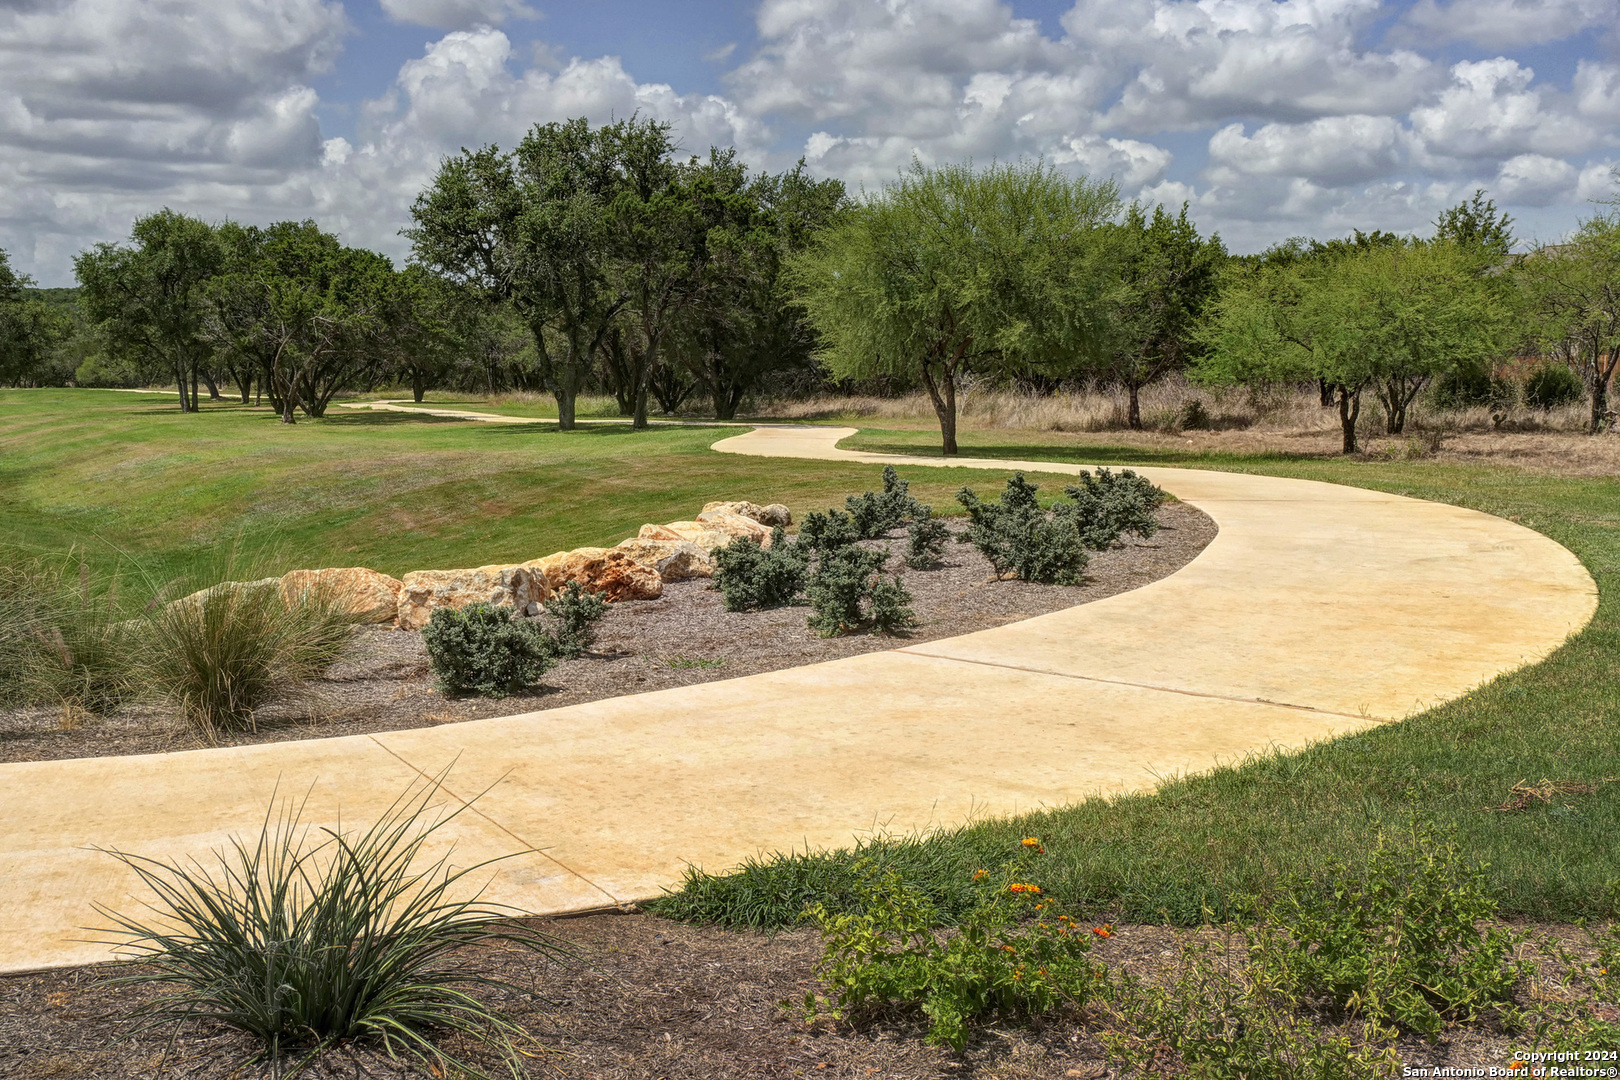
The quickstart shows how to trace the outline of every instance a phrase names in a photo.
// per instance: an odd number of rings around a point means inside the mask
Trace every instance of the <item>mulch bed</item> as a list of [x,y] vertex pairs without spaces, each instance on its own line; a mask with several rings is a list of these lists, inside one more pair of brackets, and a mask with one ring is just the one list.
[[[480,951],[471,958],[483,972],[513,983],[519,992],[488,990],[479,995],[515,1017],[545,1050],[527,1062],[527,1076],[627,1080],[761,1080],[805,1076],[848,1080],[977,1077],[986,1080],[1064,1080],[1115,1077],[1096,1038],[1098,1016],[1076,1010],[1060,1011],[1029,1026],[995,1020],[976,1031],[963,1054],[925,1044],[926,1022],[917,1014],[897,1013],[848,1024],[805,1025],[796,1007],[807,991],[819,989],[811,967],[821,950],[811,929],[769,935],[679,925],[642,912],[533,922],[573,947],[579,961],[561,963],[518,950]],[[28,1078],[262,1077],[264,1069],[236,1069],[249,1048],[243,1038],[225,1029],[197,1027],[170,1044],[167,1032],[114,1041],[128,1030],[121,1018],[153,991],[97,984],[125,970],[118,964],[0,977],[0,1077]],[[1406,1064],[1507,1066],[1514,1041],[1486,1026],[1450,1030],[1434,1044],[1413,1038],[1399,1047]],[[1092,954],[1112,967],[1150,975],[1174,954],[1174,934],[1161,926],[1118,927]],[[350,1047],[331,1053],[308,1074],[312,1077],[428,1077],[390,1060],[374,1048]],[[1586,939],[1570,926],[1539,927],[1578,949]],[[447,1041],[447,1049],[478,1061],[477,1047]],[[501,1076],[499,1062],[485,1057],[479,1063]]]
[[[889,570],[902,573],[921,626],[902,636],[859,634],[823,640],[808,630],[806,606],[742,613],[728,613],[706,579],[669,584],[659,600],[620,602],[601,620],[592,653],[552,669],[540,694],[499,699],[453,699],[436,691],[420,634],[373,628],[360,631],[348,656],[295,697],[264,707],[256,717],[256,729],[227,737],[230,745],[373,733],[541,710],[621,695],[749,675],[968,633],[1100,599],[1164,578],[1188,563],[1212,540],[1217,529],[1207,515],[1183,503],[1169,503],[1159,511],[1160,531],[1150,540],[1129,539],[1117,549],[1094,554],[1082,586],[1064,587],[995,580],[988,563],[971,545],[950,543],[943,568],[920,572],[903,566],[904,532],[898,529],[887,542],[892,552]],[[202,745],[164,706],[134,705],[102,717],[66,716],[59,710],[39,708],[0,711],[0,762],[180,751]]]

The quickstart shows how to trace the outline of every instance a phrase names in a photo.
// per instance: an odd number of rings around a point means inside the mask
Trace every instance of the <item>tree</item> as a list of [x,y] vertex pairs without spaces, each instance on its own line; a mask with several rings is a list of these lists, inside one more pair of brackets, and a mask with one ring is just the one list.
[[1545,355],[1557,356],[1584,380],[1590,399],[1589,432],[1596,434],[1613,425],[1609,402],[1610,387],[1620,359],[1620,211],[1610,211],[1583,221],[1574,236],[1563,244],[1538,246],[1515,269],[1532,327],[1532,342]]
[[956,387],[962,374],[1062,373],[1096,357],[1106,339],[1107,316],[1117,299],[1105,224],[1119,209],[1113,183],[1070,179],[1041,164],[995,165],[980,172],[965,164],[928,169],[918,165],[857,207],[791,262],[791,278],[821,342],[818,357],[837,378],[895,375],[921,379],[940,421],[944,454],[956,454]]
[[12,386],[63,385],[72,374],[74,365],[57,363],[57,354],[73,335],[75,328],[74,318],[66,308],[40,298],[32,288],[32,278],[13,272],[6,252],[0,248],[0,384]]
[[510,304],[531,328],[541,377],[558,402],[560,429],[573,430],[576,398],[618,313],[628,300],[611,281],[609,209],[625,185],[625,153],[652,139],[661,126],[651,121],[625,120],[593,130],[584,118],[534,127],[511,154],[492,146],[444,160],[431,186],[419,196],[411,209],[415,225],[405,233],[413,242],[415,260],[432,270]]
[[1140,391],[1170,373],[1184,369],[1201,349],[1195,330],[1207,301],[1214,295],[1226,251],[1218,235],[1203,239],[1189,218],[1185,202],[1174,218],[1159,204],[1149,218],[1139,204],[1131,204],[1117,235],[1122,244],[1121,265],[1126,290],[1115,316],[1114,335],[1101,373],[1128,391],[1128,426],[1141,431]]
[[1484,189],[1477,189],[1471,198],[1443,212],[1435,221],[1436,240],[1453,242],[1463,247],[1475,247],[1500,259],[1506,259],[1515,242],[1511,228],[1513,219],[1497,210],[1493,200],[1486,198]]
[[205,287],[222,265],[224,252],[213,229],[206,222],[166,209],[135,221],[129,247],[103,243],[75,258],[75,271],[82,288],[82,305],[110,352],[130,357],[149,370],[169,371],[176,379],[182,411],[196,412],[198,373],[212,351],[202,329],[207,312]]
[[1202,335],[1208,351],[1194,372],[1206,381],[1250,383],[1319,379],[1332,390],[1340,414],[1343,452],[1355,453],[1362,392],[1372,389],[1385,409],[1387,432],[1401,432],[1411,401],[1434,376],[1462,364],[1482,363],[1505,349],[1509,319],[1494,283],[1479,272],[1479,252],[1448,241],[1369,245],[1334,257],[1232,265]]

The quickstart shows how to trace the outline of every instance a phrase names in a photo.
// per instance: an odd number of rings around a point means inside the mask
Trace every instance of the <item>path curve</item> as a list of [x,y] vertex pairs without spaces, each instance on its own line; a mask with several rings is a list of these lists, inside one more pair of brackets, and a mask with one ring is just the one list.
[[[153,755],[0,765],[0,972],[107,959],[108,947],[84,941],[95,902],[132,910],[134,881],[91,844],[165,858],[199,856],[258,826],[273,792],[308,794],[306,821],[357,825],[379,813],[408,783],[456,763],[446,790],[453,800],[489,790],[442,835],[463,862],[534,849],[502,864],[486,896],[534,913],[585,910],[657,895],[690,862],[718,871],[762,850],[847,843],[861,829],[915,830],[1152,786],[1155,780],[1274,746],[1292,747],[1400,718],[1547,655],[1595,612],[1597,588],[1573,554],[1535,531],[1475,511],[1319,482],[1194,470],[1143,468],[1142,473],[1215,519],[1221,531],[1204,552],[1176,574],[1129,593],[978,633],[788,670],[431,729]],[[1007,472],[1075,473],[1081,466],[1038,462],[892,457],[836,449],[856,429],[782,425],[757,428],[714,444],[720,452],[982,470],[981,489],[998,488]]]

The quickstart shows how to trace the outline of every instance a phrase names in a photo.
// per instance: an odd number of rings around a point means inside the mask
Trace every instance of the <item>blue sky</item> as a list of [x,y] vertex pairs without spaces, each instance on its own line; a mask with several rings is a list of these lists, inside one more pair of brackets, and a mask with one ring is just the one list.
[[125,237],[133,217],[165,205],[213,219],[315,218],[353,242],[404,258],[409,204],[445,155],[464,145],[515,142],[531,124],[585,114],[596,121],[637,112],[669,121],[687,149],[732,144],[757,168],[783,168],[804,155],[813,170],[871,188],[910,162],[1042,156],[1064,170],[1114,177],[1127,198],[1189,204],[1196,219],[1244,251],[1293,235],[1342,235],[1354,227],[1423,232],[1438,212],[1483,186],[1519,220],[1521,237],[1555,239],[1617,190],[1610,171],[1620,159],[1620,0],[772,0],[658,3],[610,0],[0,0],[0,243],[17,267],[50,285],[70,282],[72,254],[91,243]]

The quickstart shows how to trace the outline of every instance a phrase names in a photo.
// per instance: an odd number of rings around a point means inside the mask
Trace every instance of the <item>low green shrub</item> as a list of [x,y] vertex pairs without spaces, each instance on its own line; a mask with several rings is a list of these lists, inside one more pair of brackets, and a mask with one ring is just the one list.
[[1106,1026],[1099,1036],[1113,1063],[1132,1075],[1227,1080],[1385,1080],[1399,1075],[1401,1060],[1390,1040],[1391,1031],[1362,1021],[1332,1034],[1253,978],[1241,942],[1211,940],[1208,933],[1176,936],[1173,962],[1150,981],[1127,973],[1115,976],[1107,989]]
[[1095,474],[1083,470],[1079,475],[1080,484],[1067,486],[1065,492],[1072,502],[1055,507],[1055,515],[1071,520],[1085,546],[1093,550],[1104,550],[1114,545],[1122,534],[1130,532],[1144,539],[1151,537],[1158,529],[1156,514],[1168,498],[1164,491],[1129,469],[1116,473],[1100,467]]
[[1526,405],[1532,408],[1547,410],[1581,401],[1587,392],[1582,378],[1565,366],[1549,364],[1538,369],[1527,377],[1524,384],[1524,397]]
[[1434,381],[1426,394],[1426,403],[1431,409],[1454,410],[1482,406],[1496,408],[1504,408],[1515,403],[1520,389],[1511,380],[1493,375],[1487,371],[1475,369],[1453,369]]
[[543,609],[555,622],[556,628],[552,634],[549,647],[553,656],[559,659],[578,659],[595,640],[594,624],[607,612],[607,601],[600,595],[586,591],[578,581],[571,580],[550,599],[543,603]]
[[1513,957],[1524,936],[1499,927],[1480,928],[1498,910],[1482,868],[1467,863],[1453,833],[1442,836],[1434,825],[1414,820],[1398,843],[1380,828],[1363,868],[1333,867],[1325,884],[1292,881],[1258,929],[1252,949],[1261,979],[1279,993],[1294,999],[1325,998],[1349,1014],[1435,1036],[1447,1022],[1469,1021],[1511,1004],[1514,989],[1532,968]]
[[849,496],[846,500],[846,507],[860,539],[878,539],[916,516],[924,507],[908,493],[909,482],[900,479],[894,466],[886,465],[882,472],[883,491],[878,493],[869,491],[859,496]]
[[122,607],[125,590],[119,575],[99,575],[74,553],[0,568],[0,696],[9,704],[46,704],[104,714],[133,695],[140,682],[137,664],[145,624],[130,619]]
[[556,941],[519,924],[495,922],[513,913],[478,901],[475,880],[491,862],[452,869],[450,850],[428,862],[423,848],[470,803],[446,814],[429,806],[444,777],[406,791],[377,822],[358,834],[308,828],[300,823],[301,804],[271,805],[256,839],[232,838],[216,872],[194,862],[166,863],[139,855],[109,852],[136,873],[156,898],[145,916],[100,911],[112,924],[110,941],[144,962],[110,983],[163,988],[132,1016],[136,1032],[171,1027],[177,1035],[199,1020],[223,1024],[249,1035],[254,1048],[246,1064],[269,1063],[272,1076],[295,1076],[327,1049],[355,1040],[377,1044],[393,1058],[405,1054],[435,1074],[487,1075],[475,1065],[451,1055],[438,1041],[446,1035],[470,1038],[497,1052],[516,1076],[522,1056],[515,1043],[528,1037],[512,1019],[471,995],[478,987],[507,987],[465,962],[465,948],[513,944],[558,956],[569,955]]
[[224,581],[174,601],[152,603],[138,661],[141,675],[151,689],[175,702],[184,717],[207,739],[216,739],[221,732],[252,727],[254,709],[324,671],[340,656],[360,618],[326,590],[313,589],[285,598],[276,577],[252,581]]
[[824,554],[838,548],[854,544],[861,539],[861,531],[850,514],[835,509],[809,512],[802,521],[796,541],[800,549],[808,554]]
[[510,606],[481,603],[458,608],[441,607],[433,609],[428,625],[422,629],[422,639],[440,689],[447,694],[472,694],[499,698],[532,690],[555,661],[555,640],[537,623],[515,618]]
[[950,538],[950,530],[942,520],[933,517],[931,507],[922,505],[908,526],[908,539],[905,557],[906,565],[914,569],[923,570],[932,569],[940,565],[945,545]]
[[846,545],[822,553],[808,579],[806,592],[813,610],[807,623],[822,637],[831,637],[865,629],[887,633],[916,624],[910,607],[911,597],[897,577],[887,581],[881,576],[888,552],[868,550],[857,545]]
[[964,541],[972,543],[1002,576],[1014,575],[1021,580],[1066,585],[1080,584],[1088,559],[1072,517],[1044,512],[1036,499],[1037,487],[1028,483],[1020,471],[1010,478],[999,503],[983,503],[970,488],[963,487],[956,498],[967,511],[971,524]]
[[1092,937],[1032,880],[1029,859],[1019,857],[998,874],[976,873],[977,902],[950,936],[938,934],[939,914],[924,894],[908,886],[897,872],[863,864],[862,913],[836,912],[818,904],[805,912],[822,935],[823,955],[815,970],[827,988],[823,996],[808,991],[803,1004],[807,1022],[825,1016],[843,1020],[893,1004],[915,1007],[930,1020],[928,1042],[963,1049],[973,1023],[990,1014],[1021,1018],[1045,1014],[1061,1003],[1083,1006],[1101,986],[1104,970],[1088,958]]
[[712,553],[715,564],[714,586],[722,592],[726,611],[741,611],[782,606],[791,603],[804,587],[808,569],[808,560],[800,545],[787,540],[783,528],[773,529],[771,546],[767,548],[751,538],[740,537]]
[[1211,428],[1213,421],[1206,407],[1200,399],[1194,398],[1187,401],[1180,410],[1178,426],[1179,430],[1207,430]]

